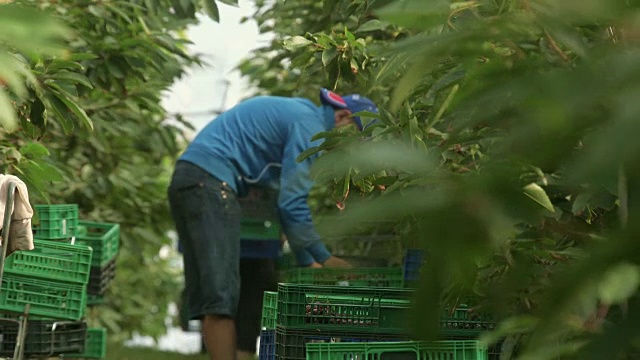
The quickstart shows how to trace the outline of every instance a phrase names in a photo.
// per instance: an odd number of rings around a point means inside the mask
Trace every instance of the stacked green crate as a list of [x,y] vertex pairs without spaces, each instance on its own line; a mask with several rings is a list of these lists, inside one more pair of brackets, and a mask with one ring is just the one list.
[[426,359],[435,360],[487,360],[487,350],[477,341],[445,341],[423,342],[410,341],[396,342],[354,342],[332,343],[309,343],[306,347],[306,360],[333,360],[356,359],[379,359],[392,358],[418,360]]
[[92,256],[92,249],[86,246],[36,239],[34,243],[35,250],[29,251],[16,251],[6,258],[0,294],[0,310],[22,313],[26,305],[30,305],[30,314],[46,318],[78,321],[83,317],[86,305],[86,288]]
[[76,233],[78,225],[78,204],[54,204],[52,205],[34,205],[33,231],[35,238],[49,240],[66,240],[72,238]]
[[[415,290],[400,288],[306,285],[280,283],[277,295],[278,302],[276,324],[276,355],[278,359],[305,359],[305,344],[313,342],[399,342],[410,340],[407,330],[407,317],[413,305]],[[482,332],[492,329],[493,324],[477,316],[465,306],[459,306],[453,311],[445,311],[442,315],[440,325],[442,335],[453,340],[475,339]],[[443,355],[442,359],[485,359],[486,355],[466,357],[450,347],[461,342],[435,343],[444,347],[444,354],[458,354],[451,357]],[[487,354],[485,349],[477,348],[483,354]]]
[[[411,306],[412,290],[403,289],[400,281],[397,288],[386,287],[344,286],[332,286],[312,284],[293,284],[279,283],[277,295],[277,315],[275,323],[275,350],[277,359],[305,359],[305,345],[312,342],[351,341],[374,341],[401,340],[407,337],[404,330],[406,310]],[[402,279],[402,274],[400,270],[393,276]],[[297,274],[298,279],[308,278],[306,271],[304,276]],[[336,272],[340,278],[344,273]],[[324,281],[321,275],[319,283]],[[331,275],[332,269],[327,276]],[[354,269],[343,269],[347,271]]]
[[348,269],[334,268],[295,268],[283,271],[280,275],[282,282],[286,283],[316,285],[362,286],[371,287],[403,287],[404,282],[403,275],[403,268],[352,268]]
[[80,220],[78,223],[78,229],[76,237],[76,243],[91,246],[94,252],[92,267],[97,268],[104,267],[114,260],[118,253],[120,240],[120,226],[116,223],[109,223],[95,222]]
[[0,356],[12,355],[17,341],[18,325],[19,319],[28,306],[29,319],[26,337],[25,355],[30,356],[55,355],[62,353],[84,351],[84,340],[87,331],[84,316],[86,309],[86,290],[92,259],[92,249],[87,246],[59,241],[42,240],[37,238],[34,242],[34,249],[30,251],[16,250],[5,259],[0,295],[0,311],[5,312],[0,319],[0,331],[4,336],[0,349]]
[[268,330],[275,329],[277,317],[277,309],[278,293],[276,292],[265,291],[263,297],[262,318],[261,323],[261,327]]
[[103,296],[115,276],[115,262],[119,250],[120,238],[120,227],[118,223],[95,222],[80,220],[78,223],[78,229],[75,239],[76,243],[90,246],[94,252],[93,260],[91,265],[89,282],[87,290],[89,301],[89,305],[97,305],[103,303]]
[[[380,288],[402,288],[404,283],[402,268],[353,268],[347,269],[325,268],[317,269],[292,267],[280,272],[281,282],[288,284],[309,285],[318,285],[344,287],[363,287],[371,289]],[[274,343],[266,348],[273,347],[280,350],[281,356],[295,358],[304,358],[304,344],[308,341],[318,341],[318,337],[336,340],[333,335],[341,333],[341,337],[349,336],[350,329],[323,330],[318,333],[317,329],[308,329],[304,327],[276,325],[278,312],[277,305],[274,309],[273,304],[278,302],[278,292],[265,292],[263,304],[263,332],[266,340],[270,340]],[[361,337],[372,341],[381,338],[375,334],[367,333]],[[273,337],[268,331],[275,332],[276,327],[280,328]],[[360,328],[354,330],[359,333]]]
[[[82,347],[75,347],[73,353],[64,354],[68,358],[104,358],[106,353],[106,329],[86,329],[86,323],[82,319],[88,305],[100,304],[104,302],[103,293],[113,278],[120,239],[120,224],[84,221],[78,219],[78,204],[64,204],[62,205],[34,205],[35,212],[33,229],[35,250],[29,251],[17,251],[7,257],[0,295],[0,310],[17,313],[22,313],[28,303],[30,318],[44,322],[44,326],[50,322],[74,320],[84,326],[81,341]],[[48,348],[58,351],[65,348],[58,343],[71,339],[61,338],[33,349],[40,350]],[[59,331],[52,335],[40,334],[39,336],[49,336],[53,339],[67,333]],[[72,333],[77,337],[77,330]]]

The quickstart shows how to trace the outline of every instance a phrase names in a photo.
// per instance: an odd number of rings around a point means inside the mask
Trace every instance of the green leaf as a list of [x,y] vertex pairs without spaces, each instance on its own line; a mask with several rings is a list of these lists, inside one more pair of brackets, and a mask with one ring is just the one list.
[[25,84],[25,77],[33,78],[33,75],[28,71],[26,66],[15,57],[8,53],[3,53],[0,47],[0,77],[19,97],[25,97],[27,92]]
[[308,149],[302,152],[296,159],[297,162],[302,162],[313,155],[321,151],[321,148],[317,146]]
[[389,23],[375,19],[373,19],[361,25],[356,31],[357,32],[366,32],[382,30],[389,26]]
[[88,88],[93,88],[93,86],[88,78],[84,75],[66,70],[62,70],[52,75],[52,79],[63,80],[68,80],[73,82],[78,83]]
[[400,106],[423,80],[425,75],[431,70],[436,63],[437,60],[432,58],[427,60],[420,61],[409,68],[394,88],[390,108],[393,111],[397,111]]
[[202,5],[205,10],[206,14],[213,20],[218,23],[220,20],[219,10],[215,0],[202,0]]
[[82,71],[83,70],[83,66],[79,63],[75,61],[62,60],[56,59],[47,67],[47,72],[49,73],[53,73],[62,69]]
[[293,51],[307,46],[313,43],[313,42],[301,36],[294,36],[284,40],[284,42],[283,47],[289,51]]
[[18,125],[17,117],[12,104],[5,92],[0,88],[0,123],[8,132],[12,132],[16,130]]
[[70,118],[70,114],[69,110],[65,104],[52,92],[46,95],[46,104],[48,105],[48,109],[51,109],[56,116],[56,119],[62,127],[65,134],[69,134],[73,128],[73,123]]
[[92,130],[93,130],[93,123],[84,110],[77,104],[72,100],[65,96],[61,93],[54,91],[54,93],[58,98],[61,101],[65,104],[72,113],[76,115],[76,116],[81,122],[84,126]]
[[345,27],[345,36],[349,43],[352,43],[356,41],[354,34],[349,31],[347,27]]
[[523,188],[525,195],[533,200],[552,213],[555,213],[555,209],[548,196],[544,189],[535,183],[530,183]]
[[48,149],[41,144],[36,142],[31,142],[26,145],[21,147],[20,148],[20,153],[24,156],[38,157],[49,156],[50,154]]
[[22,170],[32,179],[36,179],[43,182],[46,181],[63,181],[64,179],[60,170],[56,167],[43,161],[39,160],[28,160],[25,165],[22,165]]
[[604,303],[609,305],[622,303],[635,293],[640,285],[640,268],[636,265],[628,263],[620,263],[606,271],[598,286],[598,291],[600,298]]
[[584,211],[589,203],[591,199],[591,194],[585,193],[578,195],[573,202],[572,207],[572,212],[574,215],[578,215]]
[[344,135],[338,132],[332,131],[325,131],[315,134],[311,139],[311,141],[316,141],[316,140],[333,138],[338,137],[344,137]]
[[336,57],[338,53],[336,49],[334,48],[330,48],[325,50],[322,52],[322,62],[325,67],[329,65],[332,60]]

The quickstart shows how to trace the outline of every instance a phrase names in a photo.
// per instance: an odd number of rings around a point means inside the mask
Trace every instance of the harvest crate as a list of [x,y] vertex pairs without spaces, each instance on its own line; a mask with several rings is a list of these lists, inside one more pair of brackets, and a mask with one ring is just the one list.
[[403,339],[402,335],[391,334],[366,333],[350,330],[333,330],[329,331],[317,330],[310,330],[290,329],[278,326],[276,329],[276,359],[285,360],[303,360],[307,358],[306,345],[314,343],[356,342],[383,341],[399,341]]
[[98,359],[103,359],[106,357],[107,343],[107,334],[106,329],[102,328],[90,328],[87,332],[85,343],[85,348],[83,352],[79,354],[65,354],[64,357],[67,358],[75,358]]
[[487,351],[478,341],[472,340],[465,341],[407,342],[375,342],[353,343],[309,343],[306,348],[306,360],[333,360],[356,359],[388,359],[421,360],[425,359],[434,360],[487,360]]
[[11,312],[22,313],[25,309],[26,304],[30,304],[30,314],[46,318],[62,319],[69,320],[79,320],[83,317],[86,305],[86,285],[76,284],[50,280],[37,279],[22,275],[8,273],[3,276],[2,281],[0,295],[0,310]]
[[282,282],[298,284],[331,285],[368,287],[402,287],[404,283],[403,278],[403,268],[355,268],[348,269],[328,268],[317,269],[307,268],[294,268],[286,271],[282,272]]
[[275,359],[276,348],[275,329],[268,329],[264,330],[261,330],[259,342],[259,360],[271,360]]
[[[24,351],[25,355],[35,356],[56,355],[64,353],[79,353],[85,350],[85,338],[87,331],[86,323],[84,321],[78,322],[56,321],[46,320],[29,320],[27,324],[27,330]],[[16,318],[0,318],[0,356],[13,356],[18,332],[17,316]]]
[[259,219],[253,218],[241,218],[241,239],[246,240],[276,240],[279,244],[280,234],[280,226],[278,222],[273,220],[267,220],[260,218]]
[[78,224],[78,204],[55,204],[53,205],[34,205],[35,216],[33,229],[35,237],[42,239],[62,240],[70,238],[75,235]]
[[288,284],[279,283],[278,288],[278,319],[277,324],[286,327],[301,329],[311,329],[334,330],[350,329],[354,331],[384,333],[401,333],[405,331],[407,309],[412,305],[410,300],[415,292],[405,289],[354,287]]
[[120,225],[116,223],[105,223],[84,221],[80,220],[78,224],[79,228],[76,237],[76,243],[79,244],[89,246],[93,249],[93,255],[92,266],[102,267],[108,264],[117,254],[119,249],[120,235]]
[[262,317],[261,323],[261,327],[265,329],[275,329],[276,325],[277,315],[278,297],[278,293],[276,292],[265,291],[263,296]]
[[92,257],[92,250],[89,246],[74,245],[58,242],[35,239],[34,242],[34,250],[28,251],[16,251],[7,257],[5,261],[5,273],[18,274],[30,277],[48,279],[83,284],[87,283],[89,276]]
[[466,305],[460,305],[452,312],[445,310],[440,322],[440,333],[444,336],[458,338],[476,338],[480,333],[492,330],[495,328],[495,322],[490,321],[483,316],[475,313]]

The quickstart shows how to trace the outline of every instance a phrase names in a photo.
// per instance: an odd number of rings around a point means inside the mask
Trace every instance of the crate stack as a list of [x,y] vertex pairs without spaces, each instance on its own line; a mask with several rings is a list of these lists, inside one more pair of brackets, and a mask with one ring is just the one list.
[[491,323],[473,318],[464,306],[444,313],[441,322],[441,333],[448,340],[428,343],[412,341],[407,333],[406,321],[411,307],[414,291],[411,287],[417,279],[422,254],[405,257],[405,266],[398,268],[326,269],[295,268],[284,271],[277,292],[265,292],[264,296],[259,356],[261,360],[280,359],[286,360],[299,359],[335,359],[356,358],[360,359],[392,357],[413,358],[484,360],[488,358],[487,350],[475,339],[480,332],[491,327]]
[[116,223],[93,222],[80,220],[78,223],[78,230],[75,236],[75,242],[83,245],[90,246],[94,251],[88,287],[87,286],[88,302],[89,305],[98,305],[104,303],[104,294],[109,287],[115,276],[116,258],[119,250],[120,236],[120,226]]
[[0,333],[2,337],[0,344],[0,356],[13,356],[15,347],[19,343],[18,335],[21,324],[26,333],[23,352],[27,356],[40,356],[65,353],[78,353],[84,351],[87,326],[84,317],[86,305],[86,292],[92,256],[92,249],[86,246],[69,244],[57,241],[72,233],[73,223],[66,220],[78,215],[70,208],[66,207],[56,211],[46,211],[42,208],[36,208],[36,212],[40,212],[41,230],[38,234],[44,237],[34,239],[34,251],[16,251],[8,255],[4,261],[4,270],[0,294]]
[[[0,310],[22,312],[25,304],[30,304],[28,327],[25,355],[47,355],[62,354],[67,358],[104,359],[106,355],[106,330],[99,328],[87,328],[84,316],[87,307],[100,302],[104,293],[114,276],[114,266],[119,244],[119,224],[87,222],[78,219],[78,204],[63,204],[61,205],[35,205],[34,228],[33,227],[35,249],[31,251],[19,251],[7,257],[5,264],[5,274],[2,285]],[[14,285],[12,274],[18,271],[31,282]],[[4,297],[15,298],[18,303],[14,305]],[[67,332],[76,336],[72,338],[63,336]],[[4,344],[9,347],[14,346],[5,339]],[[3,334],[8,333],[12,328],[3,329]],[[82,333],[79,329],[77,323],[82,324]]]

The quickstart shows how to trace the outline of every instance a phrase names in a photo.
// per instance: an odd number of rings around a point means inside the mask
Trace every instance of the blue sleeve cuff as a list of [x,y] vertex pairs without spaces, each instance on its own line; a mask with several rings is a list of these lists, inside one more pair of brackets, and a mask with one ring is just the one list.
[[330,256],[331,258],[331,254],[323,243],[317,243],[305,249],[306,250],[307,250],[315,260],[316,262],[320,263],[324,263]]
[[294,254],[298,265],[302,267],[305,267],[310,265],[315,261],[314,258],[307,250],[303,249],[292,249],[292,250]]

